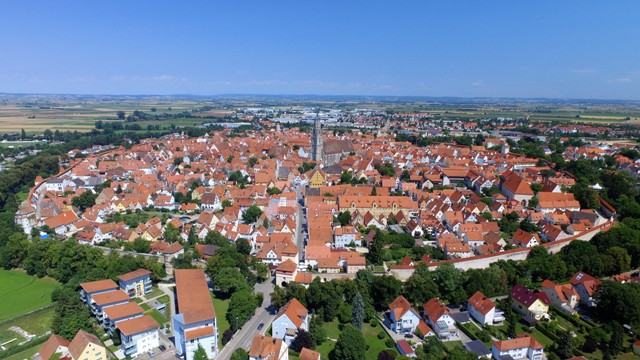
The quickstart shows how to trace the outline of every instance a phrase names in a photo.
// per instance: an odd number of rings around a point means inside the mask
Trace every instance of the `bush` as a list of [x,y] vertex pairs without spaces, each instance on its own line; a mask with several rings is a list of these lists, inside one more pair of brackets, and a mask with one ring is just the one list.
[[230,329],[228,329],[223,333],[222,338],[222,342],[223,346],[227,344],[230,341],[234,334],[232,330]]
[[394,340],[390,338],[389,338],[385,341],[385,345],[389,348],[395,348],[396,345],[395,344]]
[[374,318],[375,319],[371,319],[370,322],[370,326],[372,327],[376,327],[379,323],[379,321],[378,320]]
[[380,331],[382,332],[379,332],[377,336],[379,340],[380,339],[381,340],[385,338],[386,336],[386,335],[385,331]]

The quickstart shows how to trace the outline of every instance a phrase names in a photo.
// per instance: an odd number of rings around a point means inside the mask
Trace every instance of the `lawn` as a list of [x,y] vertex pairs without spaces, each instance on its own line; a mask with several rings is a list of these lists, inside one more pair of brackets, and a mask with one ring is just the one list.
[[0,325],[0,342],[4,342],[16,338],[20,339],[15,343],[25,340],[14,331],[8,329],[13,326],[18,326],[28,332],[37,336],[43,335],[51,329],[51,323],[55,311],[53,305],[42,310],[37,311],[21,317],[15,318]]
[[51,304],[51,294],[58,284],[55,280],[48,278],[40,279],[36,277],[30,276],[23,272],[14,270],[10,271],[4,270],[0,270],[0,302],[2,305],[0,308],[0,321],[16,317],[28,312],[44,307]]
[[170,298],[167,294],[156,299],[158,301],[161,303],[166,304],[168,304],[170,300]]
[[[368,347],[366,354],[366,359],[375,359],[381,351],[387,349],[385,342],[390,337],[385,333],[386,337],[382,339],[378,339],[377,335],[385,330],[380,325],[373,327],[366,322],[363,326],[362,332]],[[338,339],[343,325],[336,320],[328,323],[324,323],[323,326],[327,334],[328,339],[322,344],[313,350],[320,352],[323,359],[328,358],[330,352],[335,346],[336,342],[330,339]]]
[[226,318],[226,314],[228,309],[229,304],[229,300],[222,300],[214,296],[212,293],[211,296],[216,316],[216,320],[220,336],[219,337],[219,341],[221,341],[222,335],[226,330],[230,328],[230,325]]
[[155,287],[152,287],[152,291],[150,293],[146,294],[145,293],[145,298],[148,299],[152,299],[152,298],[160,296],[164,294],[164,292],[157,287],[153,286]]
[[146,311],[145,314],[148,315],[149,315],[155,319],[158,323],[163,324],[167,322],[167,318],[160,312],[158,310],[152,309],[154,310]]

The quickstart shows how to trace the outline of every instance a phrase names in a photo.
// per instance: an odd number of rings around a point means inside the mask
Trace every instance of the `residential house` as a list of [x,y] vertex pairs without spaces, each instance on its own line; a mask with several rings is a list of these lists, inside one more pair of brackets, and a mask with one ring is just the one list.
[[321,360],[321,354],[318,352],[311,350],[307,348],[303,347],[300,353],[299,358],[301,360]]
[[118,285],[114,281],[110,279],[101,280],[83,283],[80,284],[81,289],[80,292],[81,296],[81,300],[89,307],[92,303],[91,298],[93,295],[113,291],[118,289]]
[[265,335],[255,334],[248,354],[249,356],[249,360],[289,360],[288,351],[288,346],[282,339],[274,338]]
[[577,292],[580,298],[580,303],[589,307],[597,306],[593,296],[598,289],[602,283],[602,281],[590,275],[583,272],[577,272],[570,280],[570,284]]
[[120,289],[124,291],[132,298],[140,297],[151,292],[152,288],[151,277],[151,271],[144,269],[140,269],[118,276],[119,284]]
[[143,308],[135,302],[130,302],[122,304],[113,306],[105,308],[102,320],[102,325],[108,332],[112,333],[116,329],[116,325],[118,322],[142,316],[144,312]]
[[52,334],[49,338],[40,349],[37,355],[39,355],[39,360],[48,360],[57,354],[58,358],[63,359],[61,358],[70,357],[68,348],[70,343],[71,342],[56,334]]
[[272,324],[272,334],[274,338],[283,340],[288,345],[293,341],[299,329],[308,331],[309,327],[309,315],[308,311],[295,297],[282,307],[277,314]]
[[542,290],[547,296],[552,304],[557,306],[570,314],[576,313],[574,309],[579,303],[580,297],[576,289],[571,286],[571,284],[565,284],[559,285],[550,280],[546,280],[541,283]]
[[423,315],[427,323],[435,332],[440,339],[458,338],[458,330],[455,326],[455,322],[448,309],[438,298],[433,298],[423,305],[424,314]]
[[357,246],[361,246],[361,235],[359,231],[352,226],[343,226],[334,228],[333,233],[333,244],[335,248],[344,248],[349,246],[353,244]]
[[541,243],[538,234],[533,234],[525,231],[519,228],[512,236],[510,240],[511,243],[518,247],[531,247],[539,245]]
[[69,344],[68,349],[71,359],[76,360],[107,360],[108,358],[106,348],[96,336],[80,329],[73,339]]
[[520,334],[516,338],[508,340],[497,341],[493,343],[492,349],[493,359],[503,359],[506,357],[516,360],[522,359],[537,360],[542,360],[544,347],[534,338],[524,334]]
[[120,347],[124,352],[125,356],[132,357],[136,357],[145,353],[159,346],[160,344],[158,329],[160,328],[160,324],[149,315],[145,315],[118,322],[116,326],[120,333],[120,339],[121,343]]
[[504,320],[504,313],[498,310],[494,302],[488,298],[481,292],[478,291],[468,299],[467,309],[472,317],[479,323],[483,325],[500,325]]
[[548,317],[549,306],[551,303],[547,295],[543,292],[532,291],[520,284],[516,284],[510,292],[510,296],[512,299],[512,307],[519,312],[527,316],[529,316],[537,320]]
[[407,299],[400,295],[390,304],[388,314],[385,319],[389,328],[397,334],[411,334],[415,332],[421,320],[419,312],[413,308]]

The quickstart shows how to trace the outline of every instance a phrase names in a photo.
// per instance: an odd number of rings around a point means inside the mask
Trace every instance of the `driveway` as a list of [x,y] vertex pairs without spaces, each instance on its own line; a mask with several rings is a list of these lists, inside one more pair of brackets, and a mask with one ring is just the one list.
[[[271,303],[271,293],[274,289],[273,278],[269,278],[268,280],[260,284],[256,284],[253,292],[258,293],[262,292],[264,295],[264,299],[262,305],[256,309],[254,316],[242,327],[224,347],[216,358],[224,360],[230,359],[232,353],[238,348],[242,348],[246,350],[250,348],[254,335],[259,334],[264,335],[272,322],[275,316],[269,313],[268,308]],[[264,323],[263,328],[259,331],[257,330],[258,324]]]

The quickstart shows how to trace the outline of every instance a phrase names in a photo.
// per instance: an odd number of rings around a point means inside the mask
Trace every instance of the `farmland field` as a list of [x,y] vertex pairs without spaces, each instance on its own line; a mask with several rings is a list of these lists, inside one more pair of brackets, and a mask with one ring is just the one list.
[[0,321],[12,318],[43,307],[51,304],[51,292],[59,285],[55,280],[48,278],[39,279],[36,277],[30,276],[23,272],[15,271],[0,270],[0,302],[3,306],[0,307]]

